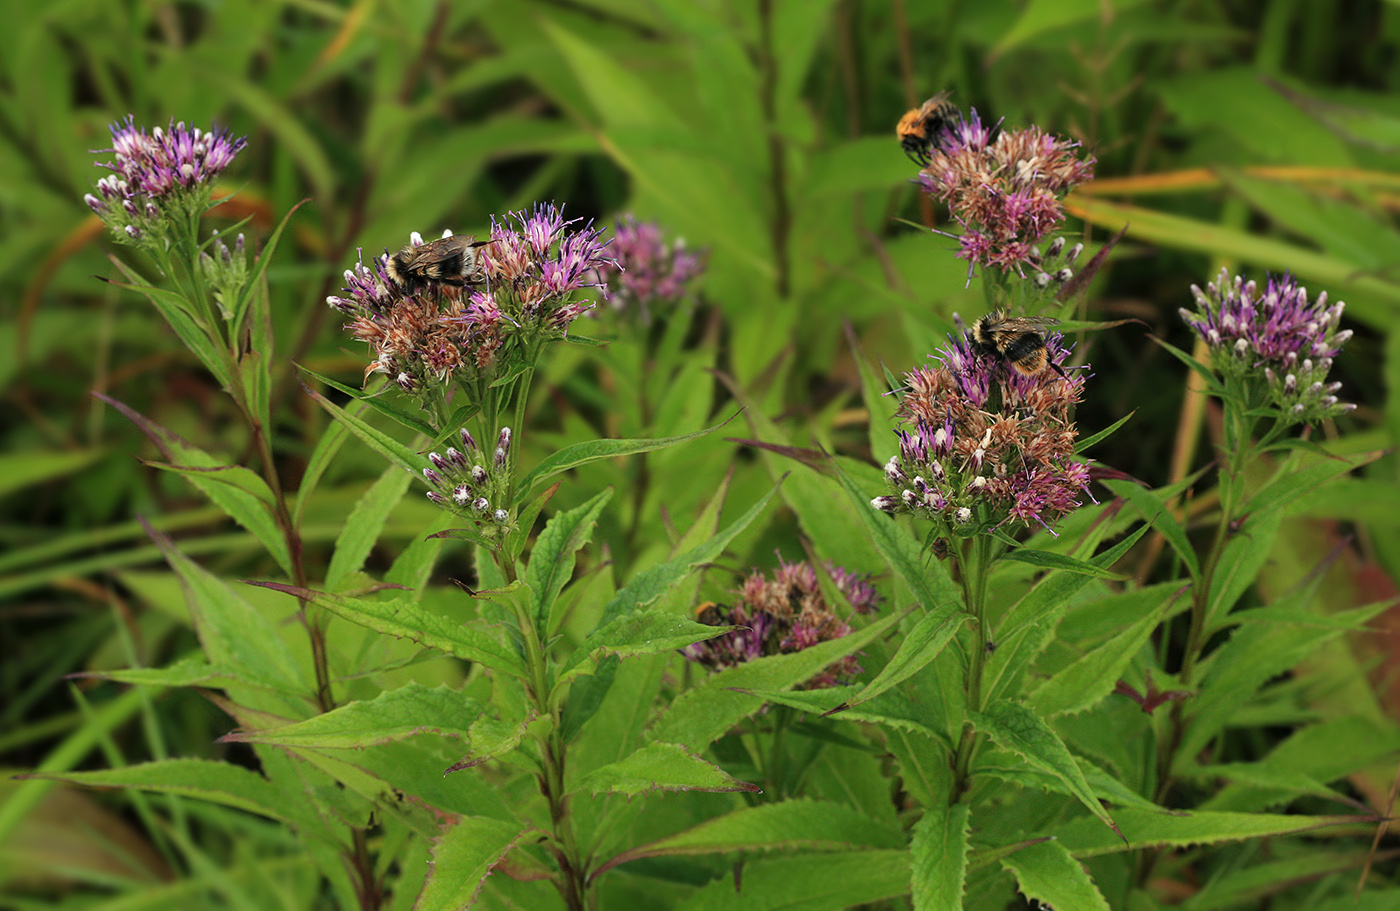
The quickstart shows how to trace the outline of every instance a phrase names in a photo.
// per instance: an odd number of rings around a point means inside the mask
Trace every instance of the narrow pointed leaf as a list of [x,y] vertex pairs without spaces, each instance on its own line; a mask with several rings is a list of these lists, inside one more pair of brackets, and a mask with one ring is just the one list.
[[335,591],[351,576],[360,570],[379,537],[393,509],[399,505],[411,481],[411,476],[397,465],[390,465],[356,503],[337,538],[324,584],[326,589]]
[[941,801],[927,808],[922,819],[915,825],[911,842],[911,895],[915,911],[962,911],[968,847],[968,824],[970,808],[963,802],[951,805]]
[[425,909],[450,909],[464,911],[474,905],[487,878],[505,855],[531,832],[532,827],[482,816],[468,816],[460,819],[440,838],[433,843],[431,868],[424,888],[414,907]]
[[656,790],[692,790],[718,792],[760,792],[757,785],[735,779],[713,764],[691,753],[683,745],[653,741],[623,759],[596,769],[584,776],[572,790],[589,792],[595,795],[606,793],[621,793],[630,797]]
[[959,629],[972,615],[961,610],[954,604],[947,604],[924,615],[904,638],[895,654],[874,679],[854,698],[832,710],[832,714],[857,706],[893,688],[935,660]]
[[1110,907],[1088,874],[1081,865],[1060,842],[1046,841],[1025,848],[1002,859],[1000,864],[1015,877],[1020,892],[1029,899],[1037,899],[1042,906],[1071,909],[1078,911],[1110,911]]
[[613,495],[613,488],[607,488],[580,506],[554,515],[540,534],[531,552],[525,578],[532,594],[532,608],[536,630],[544,631],[550,628],[549,615],[560,592],[572,576],[575,565],[576,552],[588,543],[601,512]]
[[341,749],[366,747],[409,738],[422,731],[468,739],[470,726],[480,716],[481,708],[475,701],[443,685],[432,689],[411,681],[403,687],[383,692],[373,700],[352,702],[295,724],[259,730],[234,732],[221,739],[226,742],[274,743],[285,746]]

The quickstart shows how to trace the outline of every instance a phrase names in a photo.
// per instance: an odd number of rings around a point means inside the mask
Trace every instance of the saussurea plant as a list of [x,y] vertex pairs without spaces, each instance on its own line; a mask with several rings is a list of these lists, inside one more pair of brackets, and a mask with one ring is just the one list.
[[[675,743],[585,733],[582,728],[608,697],[621,656],[665,655],[732,630],[688,617],[692,589],[670,591],[719,554],[763,509],[766,498],[725,529],[713,523],[724,497],[715,497],[708,525],[678,541],[670,560],[585,598],[583,580],[573,582],[576,552],[587,543],[612,491],[542,521],[554,477],[589,462],[653,450],[692,437],[585,440],[529,464],[522,456],[531,383],[543,357],[593,303],[586,295],[617,272],[601,228],[569,219],[552,203],[497,219],[476,252],[479,282],[391,281],[387,255],[362,258],[346,273],[346,290],[328,300],[371,352],[365,378],[385,377],[377,387],[361,390],[319,378],[355,401],[345,408],[307,389],[336,422],[315,450],[295,498],[282,492],[271,443],[272,351],[264,273],[277,233],[250,263],[245,241],[198,240],[216,176],[245,142],[175,124],[147,133],[130,118],[112,128],[115,162],[87,203],[126,242],[155,262],[156,282],[117,259],[117,264],[221,382],[248,420],[264,469],[264,479],[202,451],[125,407],[165,452],[171,464],[259,539],[287,575],[258,585],[295,596],[309,640],[315,682],[308,682],[275,620],[159,535],[152,535],[186,589],[204,655],[172,669],[111,674],[112,679],[161,684],[214,681],[241,728],[224,740],[252,744],[261,770],[172,760],[66,778],[71,781],[201,795],[270,816],[294,830],[342,907],[379,908],[393,897],[422,893],[422,907],[459,907],[480,893],[487,873],[499,863],[523,882],[550,881],[568,909],[589,907],[594,878],[607,866],[599,841],[617,821],[589,814],[580,838],[573,794],[651,790],[754,791]],[[392,466],[365,494],[338,539],[321,584],[313,586],[299,529],[306,503],[338,449],[352,435],[388,458]],[[451,527],[414,542],[379,581],[360,571],[392,509],[415,477]],[[412,657],[375,665],[391,636],[465,660],[473,670],[461,690],[381,677]],[[448,538],[474,544],[476,575],[450,621],[427,586],[434,561]],[[498,777],[477,768],[492,760],[529,770],[537,793],[500,794]],[[613,761],[594,759],[586,777],[568,764],[569,750],[606,741]],[[698,266],[678,252],[654,293],[670,295]],[[326,621],[335,614],[365,628],[368,638],[355,646]],[[468,743],[467,756],[444,754],[442,736]],[[415,435],[408,443],[380,426],[386,418]],[[447,772],[465,784],[445,790],[433,781]],[[350,762],[336,756],[349,746],[362,751]]]

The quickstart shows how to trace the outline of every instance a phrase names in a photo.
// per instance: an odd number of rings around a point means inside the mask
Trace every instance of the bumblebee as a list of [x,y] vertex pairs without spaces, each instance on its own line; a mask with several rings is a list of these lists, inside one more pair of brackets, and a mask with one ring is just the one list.
[[932,96],[921,105],[905,113],[897,124],[896,133],[902,148],[909,157],[923,168],[930,163],[930,150],[939,132],[951,126],[959,111],[949,100],[951,92],[945,91]]
[[414,295],[435,284],[460,288],[484,282],[486,277],[476,249],[492,243],[488,241],[474,242],[471,237],[462,235],[449,235],[418,246],[408,245],[389,257],[385,266],[386,275],[404,295]]
[[699,605],[695,610],[695,621],[708,626],[722,626],[727,625],[723,606],[710,600]]
[[981,317],[971,328],[972,348],[979,354],[995,358],[1007,364],[1018,373],[1027,376],[1039,375],[1048,367],[1063,377],[1067,377],[1064,371],[1050,359],[1042,331],[1057,321],[1041,317],[1010,317],[1002,310]]

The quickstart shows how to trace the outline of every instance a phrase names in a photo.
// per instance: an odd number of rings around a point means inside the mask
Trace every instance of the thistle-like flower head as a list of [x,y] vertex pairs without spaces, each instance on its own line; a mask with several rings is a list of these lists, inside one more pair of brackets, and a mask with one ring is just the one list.
[[1352,411],[1356,405],[1340,402],[1335,394],[1341,384],[1326,382],[1333,361],[1353,332],[1339,328],[1344,305],[1341,301],[1329,306],[1326,291],[1310,302],[1306,289],[1291,276],[1270,276],[1264,289],[1225,270],[1205,290],[1192,286],[1198,311],[1180,310],[1182,318],[1209,347],[1212,366],[1224,377],[1255,383],[1288,422],[1310,422]]
[[612,309],[635,317],[641,323],[648,324],[653,309],[674,304],[685,296],[688,285],[705,270],[705,253],[691,251],[680,238],[667,243],[658,223],[639,221],[629,214],[615,227],[611,250],[616,262],[606,264],[598,270],[598,282],[605,287],[604,296]]
[[[779,558],[779,567],[770,575],[754,570],[735,593],[736,601],[731,607],[708,605],[700,614],[701,621],[714,625],[733,625],[739,628],[722,635],[687,647],[681,651],[688,658],[717,671],[765,656],[792,653],[849,634],[851,627],[834,613],[821,591],[817,573],[825,573],[858,613],[873,613],[882,600],[867,578],[828,562],[820,570],[806,562],[788,563]],[[803,685],[808,689],[828,687],[862,672],[855,656],[848,656],[833,663]]]

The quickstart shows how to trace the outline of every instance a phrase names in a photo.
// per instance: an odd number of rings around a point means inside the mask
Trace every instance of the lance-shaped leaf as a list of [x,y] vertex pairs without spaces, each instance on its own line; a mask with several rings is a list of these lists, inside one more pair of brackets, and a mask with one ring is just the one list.
[[1349,824],[1374,827],[1376,817],[1370,815],[1348,816],[1318,816],[1197,811],[1186,813],[1158,813],[1130,808],[1121,808],[1114,813],[1126,843],[1109,836],[1097,822],[1087,817],[1073,820],[1055,827],[1056,838],[1076,857],[1082,858],[1150,847],[1167,848],[1218,843],[1306,832]]
[[1085,779],[1080,768],[1061,739],[1032,709],[1020,703],[1002,700],[986,706],[981,713],[969,712],[969,717],[978,731],[986,734],[1001,747],[1016,754],[1032,766],[1057,778],[1069,788],[1070,792],[1117,834],[1122,835],[1113,819],[1102,806]]
[[673,585],[696,567],[713,562],[723,551],[766,507],[777,491],[775,487],[731,525],[708,539],[703,543],[670,560],[640,572],[605,605],[600,626],[609,624],[625,614],[642,608],[659,598]]
[[1015,877],[1020,892],[1029,899],[1036,899],[1044,906],[1082,911],[1110,911],[1110,907],[1088,874],[1081,865],[1061,843],[1054,841],[1044,841],[1027,847],[1002,859],[1000,864]]
[[1154,611],[1145,612],[1139,619],[1047,680],[1030,697],[1030,703],[1043,718],[1086,710],[1113,692],[1116,683],[1159,624],[1172,609],[1177,598],[1169,597]]
[[431,868],[428,879],[415,907],[423,909],[468,909],[474,904],[488,876],[511,849],[531,832],[531,827],[482,816],[460,818],[433,846]]
[[[410,412],[396,405],[377,391],[372,393],[342,384],[330,378],[317,373],[302,365],[297,365],[300,372],[314,378],[319,382],[348,396],[352,401],[360,403],[429,438],[434,437],[434,428],[427,422]],[[309,394],[324,406],[336,407],[317,393],[306,387]],[[354,426],[347,421],[346,425],[354,432]],[[341,412],[350,415],[349,411]]]
[[648,739],[686,744],[694,748],[701,748],[722,735],[733,725],[762,707],[766,699],[747,690],[788,690],[805,682],[836,661],[855,652],[887,631],[899,618],[892,615],[838,639],[825,641],[796,653],[767,656],[710,675],[703,683],[680,695],[648,733]]
[[[333,418],[344,426],[367,446],[407,471],[421,478],[421,471],[425,463],[418,453],[374,427],[358,414],[339,407],[314,390],[304,386],[305,392]],[[374,406],[380,399],[360,399]],[[431,436],[431,427],[426,433]]]
[[687,434],[648,440],[644,439],[621,440],[617,439],[596,439],[573,444],[551,454],[534,467],[522,480],[517,489],[522,500],[530,495],[534,487],[553,476],[588,463],[605,459],[653,451],[707,435],[728,423],[731,418],[703,430]]
[[891,517],[873,508],[867,495],[858,488],[848,474],[833,460],[841,484],[855,504],[861,523],[881,554],[909,589],[915,600],[928,612],[947,605],[963,607],[961,591],[952,580],[942,562],[920,554],[919,544]]
[[551,626],[549,619],[550,612],[564,586],[572,576],[575,564],[575,553],[588,543],[603,508],[612,497],[613,489],[607,488],[580,506],[554,515],[540,534],[532,551],[525,578],[530,590],[535,627],[542,637]]
[[323,833],[324,826],[305,800],[292,800],[274,784],[255,772],[233,763],[188,759],[175,759],[152,762],[102,771],[19,775],[20,779],[42,779],[62,781],[89,787],[130,788],[145,791],[182,795],[247,811],[286,823],[308,833]]
[[188,656],[173,664],[163,668],[124,668],[71,674],[70,677],[88,677],[135,685],[174,687],[198,686],[221,687],[241,683],[235,671],[208,663],[201,654]]
[[592,672],[603,658],[609,655],[624,657],[652,654],[679,648],[724,634],[736,628],[732,626],[709,626],[669,612],[652,610],[636,612],[619,617],[593,633],[572,651],[560,672],[555,687],[555,692],[579,675]]
[[952,753],[952,746],[945,732],[937,730],[930,726],[931,719],[925,717],[922,706],[898,694],[882,694],[851,708],[842,708],[847,700],[860,691],[858,687],[833,687],[815,690],[776,691],[751,689],[744,691],[774,704],[787,706],[816,715],[831,714],[841,707],[841,720],[877,724],[934,738]]
[[1025,547],[1019,547],[1004,553],[1000,559],[1024,563],[1043,569],[1058,570],[1120,581],[1123,577],[1091,562],[1084,561],[1067,555]]
[[948,603],[931,611],[920,618],[901,643],[896,653],[874,679],[858,695],[827,713],[834,714],[856,706],[880,695],[902,682],[935,660],[962,624],[973,616],[961,610],[956,603]]
[[721,877],[713,880],[676,906],[676,911],[843,911],[899,898],[908,893],[909,855],[907,851],[868,850],[846,853],[826,853],[793,857],[763,857],[744,864],[740,889],[731,877]]
[[523,739],[538,714],[532,707],[523,706],[518,708],[522,714],[515,722],[509,722],[490,714],[484,714],[471,725],[468,735],[470,750],[464,757],[444,770],[443,775],[476,767],[490,760],[514,751]]
[[656,790],[693,790],[717,792],[760,792],[759,786],[733,778],[715,765],[691,753],[683,745],[654,741],[616,762],[597,768],[583,777],[570,792],[585,791],[596,795],[609,792],[625,794],[629,797]]
[[299,700],[308,692],[308,684],[289,648],[272,622],[225,583],[181,553],[169,539],[148,528],[148,533],[180,580],[201,642],[211,662],[236,673],[238,677]]
[[966,803],[949,804],[939,800],[926,809],[923,818],[915,825],[911,845],[911,894],[915,911],[962,911],[968,847],[968,822],[970,809]]
[[345,619],[374,630],[410,640],[518,677],[525,677],[525,670],[517,654],[490,632],[476,626],[465,625],[430,611],[411,599],[373,600],[325,593],[299,587],[269,582],[251,581],[250,583],[286,593],[309,601]]
[[390,465],[360,498],[345,521],[335,543],[335,549],[326,573],[325,588],[332,591],[339,589],[347,578],[360,570],[383,529],[390,513],[401,501],[411,481],[411,475],[394,465]]
[[620,864],[645,857],[695,855],[746,850],[799,849],[829,851],[864,847],[893,849],[904,847],[905,837],[899,828],[877,821],[842,804],[804,799],[794,799],[742,809],[706,821],[673,835],[623,852],[602,865],[593,875],[598,875]]
[[290,554],[286,538],[275,520],[274,496],[264,480],[249,469],[224,463],[119,401],[99,393],[93,394],[123,414],[147,435],[171,464],[146,463],[181,475],[236,522],[256,537],[288,575],[292,575]]
[[443,685],[432,689],[412,681],[405,686],[384,692],[373,700],[352,702],[295,724],[259,730],[233,732],[221,738],[221,742],[248,742],[273,743],[285,746],[324,748],[361,748],[407,738],[421,732],[429,732],[466,739],[469,735],[468,727],[479,717],[482,708],[475,701]]

